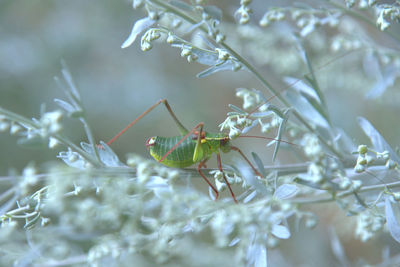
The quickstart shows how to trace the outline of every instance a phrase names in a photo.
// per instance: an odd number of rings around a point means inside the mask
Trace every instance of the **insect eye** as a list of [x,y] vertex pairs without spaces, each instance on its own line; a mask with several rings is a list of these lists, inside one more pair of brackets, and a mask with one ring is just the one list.
[[147,140],[145,146],[146,144],[146,147],[154,146],[156,139],[156,137],[152,137],[148,139]]

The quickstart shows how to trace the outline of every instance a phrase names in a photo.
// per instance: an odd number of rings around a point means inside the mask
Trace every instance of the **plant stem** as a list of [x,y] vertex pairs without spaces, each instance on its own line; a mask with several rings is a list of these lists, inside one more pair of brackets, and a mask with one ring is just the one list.
[[[241,56],[227,44],[223,41],[218,43],[225,49],[234,57],[244,65],[249,71],[255,75],[266,88],[283,103],[286,107],[290,107],[290,105],[282,95],[275,89],[272,86],[248,61]],[[323,138],[320,135],[295,109],[293,113],[295,116],[308,130],[316,135],[322,144],[335,154],[338,158],[342,158],[342,154],[331,144],[329,143]],[[188,16],[176,8],[162,1],[156,0],[150,0],[168,11],[176,15],[193,24],[197,24],[198,22],[192,18]],[[208,33],[207,28],[203,27],[199,27],[203,32]]]
[[[74,151],[80,154],[84,159],[90,163],[95,166],[97,166],[100,164],[95,160],[93,159],[91,155],[87,153],[72,142],[59,134],[49,134],[49,136],[54,138],[61,143],[68,147],[69,147]],[[14,121],[19,123],[23,126],[25,125],[34,129],[38,130],[42,128],[41,125],[38,124],[20,115],[0,107],[0,114],[4,114],[9,120]]]
[[[315,198],[300,198],[294,199],[293,198],[292,203],[299,204],[319,204],[327,202],[334,201],[338,198],[343,198],[354,194],[354,190],[349,190],[344,192],[338,193],[335,197],[331,196],[327,196]],[[386,188],[393,188],[400,187],[400,182],[392,182],[394,183],[384,184],[374,185],[362,187],[361,189],[356,192],[358,193],[362,193],[370,191],[378,190],[382,190]]]

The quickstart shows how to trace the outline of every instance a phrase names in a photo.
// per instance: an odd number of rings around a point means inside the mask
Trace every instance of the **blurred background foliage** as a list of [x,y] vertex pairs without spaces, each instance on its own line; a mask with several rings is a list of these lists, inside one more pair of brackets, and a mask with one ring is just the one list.
[[[218,124],[224,120],[229,104],[241,105],[235,97],[235,88],[242,87],[263,89],[253,76],[245,72],[224,72],[202,79],[196,78],[196,74],[205,68],[198,64],[189,64],[179,56],[180,51],[162,43],[149,52],[143,53],[137,43],[127,49],[119,48],[130,32],[133,22],[145,15],[131,8],[131,1],[86,0],[50,1],[1,0],[0,5],[0,106],[28,117],[39,117],[40,105],[45,103],[49,111],[55,108],[53,98],[64,98],[52,78],[60,74],[62,58],[66,61],[81,93],[88,119],[97,140],[108,140],[151,105],[161,98],[167,98],[176,113],[186,126],[190,127],[201,121],[205,122],[207,130],[218,131]],[[399,116],[400,112],[400,96],[398,87],[389,88],[379,99],[368,100],[364,97],[374,82],[374,78],[367,75],[363,68],[364,53],[357,51],[339,59],[342,51],[332,52],[328,43],[335,32],[326,31],[310,34],[308,46],[313,48],[311,57],[315,66],[320,66],[331,60],[330,64],[317,71],[319,80],[324,91],[333,121],[354,139],[356,144],[365,143],[367,139],[362,133],[356,121],[358,115],[368,119],[394,147],[400,142]],[[353,238],[354,225],[334,205],[313,209],[320,214],[320,224],[316,231],[303,231],[294,235],[290,242],[283,242],[283,251],[291,251],[299,261],[310,261],[313,251],[318,250],[322,253],[312,260],[314,266],[325,265],[330,252],[327,247],[329,229],[327,225],[334,224],[345,247],[347,256],[353,260],[362,257],[373,264],[379,262],[382,247],[398,245],[388,236],[382,236],[369,243],[363,244]],[[242,28],[242,35],[235,35],[236,27],[227,25],[225,29],[228,37],[227,42],[241,49],[241,55],[257,63],[259,71],[278,88],[285,88],[281,77],[288,75],[299,77],[307,72],[306,67],[288,60],[290,52],[296,53],[294,48],[283,42],[287,28],[279,26],[257,30],[265,34],[262,45],[253,46],[252,35],[245,38],[250,29]],[[146,138],[154,135],[169,136],[177,134],[177,130],[163,107],[159,107],[113,145],[113,149],[122,157],[129,152],[135,152],[149,158],[144,145]],[[44,148],[29,149],[16,145],[17,137],[2,133],[0,137],[0,175],[5,175],[13,168],[20,170],[32,161],[40,165],[56,160],[57,152]],[[365,35],[388,47],[394,47],[396,43],[373,27],[344,21],[340,28],[349,35]],[[65,131],[77,144],[85,139],[83,129],[79,123],[65,119]],[[233,14],[238,1],[224,0],[209,2],[223,9],[224,21],[234,22]],[[246,152],[265,148],[257,141],[246,140],[238,145]],[[253,2],[254,17],[259,19],[268,6],[264,0]],[[280,1],[281,6],[292,1]],[[301,244],[303,249],[296,249]]]
[[[198,64],[189,64],[179,56],[179,51],[164,44],[158,45],[149,52],[143,53],[137,43],[127,49],[120,49],[121,45],[130,32],[132,23],[145,15],[131,8],[131,1],[38,1],[2,0],[0,4],[0,105],[28,117],[38,117],[41,104],[45,103],[49,111],[55,107],[52,99],[64,97],[52,78],[60,73],[62,58],[66,61],[81,93],[90,123],[97,139],[106,141],[147,108],[161,98],[167,98],[178,115],[188,128],[201,121],[205,121],[208,131],[218,131],[218,126],[224,119],[229,103],[239,105],[239,100],[234,97],[235,88],[244,87],[264,90],[252,76],[245,72],[224,72],[202,79],[194,76],[205,68]],[[356,116],[363,116],[369,119],[391,144],[398,143],[400,132],[397,115],[400,111],[398,90],[388,90],[379,100],[367,101],[363,97],[374,80],[362,73],[362,52],[356,52],[335,60],[342,52],[330,53],[328,32],[311,34],[309,38],[315,68],[333,60],[330,64],[317,71],[319,80],[326,96],[334,122],[358,140],[366,141],[356,122]],[[233,26],[227,29],[228,43],[241,48],[241,54],[258,63],[260,71],[278,88],[285,88],[281,78],[286,75],[295,75],[300,78],[306,71],[306,67],[299,64],[293,64],[289,57],[298,57],[296,49],[281,40],[288,34],[288,28],[280,26],[258,29],[264,36],[262,45],[246,40],[246,32],[252,38],[250,29],[242,28],[241,40],[228,35],[236,30]],[[113,146],[120,156],[132,151],[147,156],[144,144],[146,138],[154,135],[169,136],[177,133],[164,109],[160,107],[137,125]],[[20,169],[33,159],[37,164],[55,159],[56,153],[45,149],[26,149],[15,145],[16,137],[2,134],[0,141],[1,151],[0,174],[6,174],[10,168]],[[66,119],[66,133],[79,143],[84,137],[82,128]],[[224,12],[224,20],[233,22],[233,13],[237,6],[229,1],[214,1]],[[369,30],[381,42],[386,40],[390,47],[390,39],[378,30],[366,27],[354,30],[352,34],[362,34]],[[263,1],[254,1],[253,6],[254,13],[253,17],[259,19],[270,4]],[[252,141],[246,140],[245,145]],[[286,5],[284,0],[280,5]]]

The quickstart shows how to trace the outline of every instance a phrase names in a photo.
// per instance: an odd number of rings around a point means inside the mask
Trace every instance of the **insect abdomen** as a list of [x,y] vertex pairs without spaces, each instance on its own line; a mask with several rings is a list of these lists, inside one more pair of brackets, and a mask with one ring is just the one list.
[[[193,154],[197,143],[189,138],[187,138],[160,163],[170,167],[183,168],[193,165],[196,162],[193,162]],[[173,137],[155,137],[154,142],[150,148],[150,153],[152,157],[158,161],[176,144],[184,137],[182,136],[177,136]]]

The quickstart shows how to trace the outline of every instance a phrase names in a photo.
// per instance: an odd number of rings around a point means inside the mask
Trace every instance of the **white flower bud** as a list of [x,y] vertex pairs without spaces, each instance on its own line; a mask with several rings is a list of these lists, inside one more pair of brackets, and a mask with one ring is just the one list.
[[230,130],[229,134],[229,138],[232,140],[240,136],[241,132],[240,130],[235,127],[232,127]]

